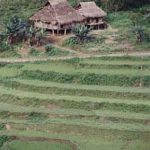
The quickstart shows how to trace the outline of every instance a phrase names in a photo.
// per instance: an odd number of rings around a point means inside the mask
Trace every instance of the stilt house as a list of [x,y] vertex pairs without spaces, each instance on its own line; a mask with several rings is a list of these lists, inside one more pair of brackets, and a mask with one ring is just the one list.
[[85,18],[78,13],[73,7],[71,7],[67,1],[68,0],[49,0],[45,6],[40,10],[32,16],[31,15],[30,20],[34,22],[34,26],[38,28],[42,28],[46,29],[50,31],[54,34],[65,34],[69,33],[75,24],[79,23],[83,23]]
[[103,29],[107,27],[107,25],[105,21],[106,16],[107,14],[100,8],[94,3],[96,2],[91,1],[93,2],[80,2],[78,6],[76,8],[77,13],[78,13],[84,17],[85,17],[86,20],[85,23],[87,26],[92,27],[92,29]]

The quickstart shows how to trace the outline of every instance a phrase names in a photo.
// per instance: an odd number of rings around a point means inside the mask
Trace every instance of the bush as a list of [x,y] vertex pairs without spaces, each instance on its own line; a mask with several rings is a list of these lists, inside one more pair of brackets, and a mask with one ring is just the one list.
[[[25,70],[20,76],[24,78],[33,79],[35,79],[47,81],[55,81],[65,83],[63,82],[70,83],[76,83],[76,82],[89,85],[107,85],[124,86],[139,86],[141,82],[141,76],[135,76],[117,75],[97,74],[92,73],[86,74],[65,74],[52,71],[48,72],[43,72],[38,70],[36,71],[29,71]],[[149,87],[150,85],[150,80],[149,76],[143,76],[142,80],[143,86],[145,86]]]
[[51,52],[51,51],[53,48],[54,47],[50,44],[46,44],[48,45],[45,45],[45,52],[47,53]]
[[9,139],[9,137],[5,135],[1,135],[3,136],[0,136],[0,147],[2,147],[4,143],[8,141]]
[[4,124],[0,124],[0,130],[2,130],[6,127],[5,126]]
[[150,36],[148,32],[147,34],[145,28],[142,27],[142,26],[135,26],[131,29],[132,31],[135,35],[138,42],[149,41],[150,40]]
[[91,28],[89,28],[86,26],[82,24],[77,24],[72,30],[73,34],[76,36],[78,44],[80,41],[81,43],[85,41],[83,40],[86,40],[88,36],[89,32],[90,34]]
[[75,37],[70,37],[72,38],[67,39],[64,44],[67,46],[73,47],[77,45],[78,43],[77,38]]
[[30,112],[32,113],[29,113],[28,118],[30,121],[35,122],[39,122],[43,120],[47,119],[48,115],[47,117],[47,114],[38,113],[34,112]]
[[30,55],[32,55],[36,56],[40,53],[33,47],[31,47],[30,50]]
[[6,44],[8,43],[3,42],[1,43],[0,44],[0,52],[2,52],[7,51],[13,49],[9,46],[11,45]]
[[45,53],[49,56],[56,56],[64,54],[68,54],[66,53],[61,51],[61,49],[55,47],[49,44],[45,46]]

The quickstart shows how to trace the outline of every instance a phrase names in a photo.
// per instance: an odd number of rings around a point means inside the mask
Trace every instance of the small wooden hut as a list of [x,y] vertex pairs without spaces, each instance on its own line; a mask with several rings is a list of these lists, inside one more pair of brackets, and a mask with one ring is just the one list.
[[78,13],[73,7],[71,7],[67,1],[68,0],[48,0],[47,4],[40,10],[32,16],[31,15],[30,20],[34,22],[34,26],[38,28],[41,28],[46,29],[50,31],[54,34],[65,34],[69,33],[75,24],[84,22],[84,20],[85,18]]
[[77,13],[78,13],[84,17],[86,18],[85,24],[93,29],[102,29],[107,28],[107,22],[106,24],[105,20],[107,13],[102,10],[102,9],[97,6],[95,2],[91,1],[93,2],[80,2],[78,6],[76,8]]

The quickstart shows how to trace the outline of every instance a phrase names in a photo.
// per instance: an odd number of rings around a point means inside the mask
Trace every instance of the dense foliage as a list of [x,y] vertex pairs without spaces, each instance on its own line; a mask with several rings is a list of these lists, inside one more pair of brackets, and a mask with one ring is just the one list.
[[140,7],[145,4],[148,4],[149,2],[149,0],[108,0],[103,3],[104,4],[105,4],[106,9],[110,11],[125,10],[127,10],[131,8]]
[[9,137],[5,135],[1,135],[3,136],[0,136],[0,147],[2,147],[4,143],[8,141],[9,139]]
[[[48,1],[46,0],[10,0],[1,0],[0,3],[0,23],[3,20],[7,20],[10,16],[15,15],[15,14],[20,16],[20,17],[25,19],[30,16],[40,8]],[[132,7],[136,7],[140,6],[144,4],[148,4],[149,0],[114,0],[93,0],[100,6],[102,5],[109,10],[123,9],[127,9]],[[73,6],[77,5],[78,0],[69,0],[69,1]],[[84,1],[91,1],[89,0],[81,0]]]

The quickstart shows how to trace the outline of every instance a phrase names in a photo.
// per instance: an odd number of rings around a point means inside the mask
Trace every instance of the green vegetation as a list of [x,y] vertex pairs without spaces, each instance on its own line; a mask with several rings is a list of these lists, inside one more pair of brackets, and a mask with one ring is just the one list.
[[20,150],[28,150],[26,149],[33,150],[42,150],[40,149],[45,150],[72,150],[67,144],[63,144],[55,142],[27,142],[13,141],[14,142],[10,142],[9,145],[11,147],[13,148],[11,149]]
[[[137,57],[123,56],[125,57],[110,57],[90,58],[82,59],[76,58],[65,60],[58,60],[52,61],[8,64],[0,63],[0,150],[82,150],[148,150],[150,146],[149,140],[150,130],[150,57],[141,56]],[[112,28],[102,31],[91,31],[88,37],[89,29],[83,26],[76,27],[74,31],[75,37],[68,38],[63,44],[62,40],[63,45],[71,48],[64,48],[51,44],[42,30],[38,31],[30,26],[25,30],[20,29],[20,25],[24,24],[30,16],[44,5],[47,0],[8,0],[0,0],[0,57],[22,57],[21,48],[24,56],[33,58],[38,57],[45,58],[54,56],[73,56],[77,56],[82,53],[94,56],[98,54],[105,53],[122,52],[126,54],[135,51],[149,51],[149,34],[150,30],[149,25],[149,5],[144,5],[149,1],[133,0],[110,0],[104,1],[95,0],[97,4],[103,7],[108,13],[107,21],[111,24]],[[17,44],[12,44],[12,35],[17,40]],[[68,0],[74,7],[78,1]],[[20,17],[14,18],[11,21],[12,14]],[[17,39],[22,34],[27,35],[23,38]],[[7,30],[6,35],[4,32],[4,26]],[[40,46],[45,44],[44,48]],[[26,52],[26,47],[29,47]]]
[[72,31],[73,33],[76,37],[78,42],[82,42],[82,43],[87,39],[89,32],[90,34],[91,29],[85,26],[86,25],[79,24],[75,26]]
[[[138,9],[134,9],[129,11],[122,11],[115,13],[113,13],[109,14],[108,18],[111,23],[112,27],[113,27],[119,30],[119,36],[116,38],[120,41],[118,42],[123,42],[128,40],[136,50],[142,51],[143,50],[149,50],[150,45],[149,42],[149,35],[150,31],[149,28],[149,24],[144,18],[144,17],[149,11],[149,6],[141,8]],[[140,34],[141,40],[137,40],[139,36]],[[141,41],[142,39],[142,42],[138,42],[136,41]]]
[[48,56],[64,56],[69,54],[69,52],[67,51],[63,51],[59,48],[52,46],[54,45],[48,44],[46,45],[45,46],[45,54]]
[[149,36],[150,30],[149,22],[147,21],[146,16],[148,16],[149,9],[149,5],[144,7],[138,8],[132,10],[125,11],[113,12],[108,14],[107,20],[112,27],[114,29],[109,29],[102,31],[94,31],[89,35],[92,37],[85,41],[87,42],[81,44],[77,41],[75,37],[72,37],[66,40],[63,45],[66,46],[70,47],[76,50],[81,51],[85,53],[96,53],[94,54],[103,53],[122,52],[129,53],[132,51],[149,51],[150,46],[149,42],[150,38]]
[[[150,64],[149,57],[131,57],[108,57],[83,59],[75,58],[70,60],[27,63],[15,64],[1,64],[0,85],[0,125],[1,135],[13,136],[38,137],[42,138],[59,139],[67,140],[75,144],[79,149],[88,150],[94,149],[95,150],[111,150],[109,149],[119,150],[126,145],[126,148],[132,150],[147,150],[149,147],[148,137],[150,132],[149,122],[150,118],[150,114],[149,69]],[[6,142],[1,149],[6,149],[10,148],[15,149],[22,149],[27,146],[33,150],[40,148],[40,146],[36,147],[39,143],[44,149],[45,146],[56,150],[62,148],[70,150],[70,145],[53,141],[49,142],[45,141],[40,142],[32,141],[22,141],[17,140]],[[7,129],[8,124],[10,128]],[[21,147],[22,144],[26,146]]]
[[[77,32],[80,30],[76,30],[76,34],[75,34],[78,38],[73,37],[66,40],[63,45],[85,53],[96,54],[106,53],[121,52],[130,53],[130,51],[148,51],[150,46],[149,42],[150,38],[149,35],[150,31],[149,22],[149,5],[144,4],[148,4],[148,0],[141,1],[141,0],[136,1],[132,0],[113,0],[103,1],[95,0],[98,5],[103,7],[108,13],[107,22],[114,28],[111,30],[96,32],[91,32],[90,37],[84,43],[78,41],[80,36],[80,41],[83,37],[87,36],[88,30],[84,30],[87,32]],[[36,5],[34,0],[30,2],[27,0],[23,0],[19,3],[18,0],[14,0],[8,5],[8,0],[1,0],[1,4],[0,9],[1,13],[0,18],[1,26],[0,32],[3,31],[6,24],[9,26],[10,18],[16,15],[19,16],[20,20],[25,20],[28,24],[28,18],[34,13],[40,9],[46,2],[46,0],[36,0]],[[20,57],[20,53],[18,52],[24,44],[20,43],[13,47],[6,43],[6,41],[2,41],[0,44],[0,52],[1,50],[0,57],[6,57],[10,56],[14,57]],[[28,40],[26,41],[27,45],[34,46],[32,45],[40,46],[45,44],[46,39],[44,39],[42,32],[35,31],[30,28],[24,37],[27,38],[28,36]],[[62,54],[58,48],[54,49],[46,55],[50,56],[63,56],[68,54]],[[36,51],[32,52],[31,50],[31,56],[43,56],[40,52],[40,54]],[[77,1],[70,0],[69,2],[74,6],[77,4]],[[0,33],[0,39],[3,38],[3,34]],[[85,0],[83,1],[89,1]],[[86,28],[81,28],[84,29]]]
[[5,135],[1,135],[3,136],[0,136],[0,149],[4,144],[4,143],[8,141],[9,139],[9,137]]

